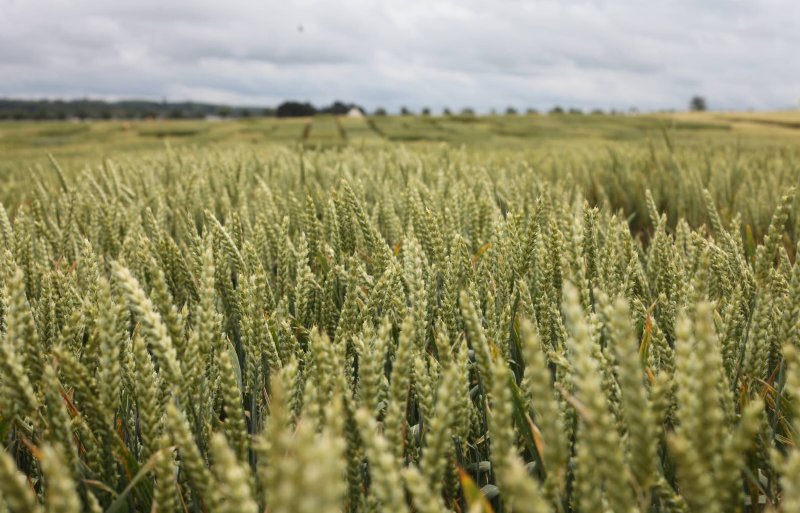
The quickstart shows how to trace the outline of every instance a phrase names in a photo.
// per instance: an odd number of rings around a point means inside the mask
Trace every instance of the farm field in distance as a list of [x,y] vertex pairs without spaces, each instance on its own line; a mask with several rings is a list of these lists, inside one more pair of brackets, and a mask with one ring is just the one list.
[[182,121],[1,122],[0,138],[0,512],[398,513],[793,512],[800,503],[800,261],[800,111],[604,115],[388,116]]
[[800,139],[800,111],[761,113],[715,113],[711,112],[640,115],[594,115],[590,114],[465,116],[374,116],[355,118],[322,115],[311,118],[254,118],[212,121],[198,120],[136,120],[68,122],[62,121],[0,121],[0,150],[4,156],[4,162],[42,158],[43,153],[52,152],[58,159],[88,156],[108,156],[125,152],[162,149],[166,140],[174,147],[186,145],[230,145],[255,146],[299,143],[312,147],[334,147],[346,145],[372,145],[389,142],[441,142],[455,145],[466,144],[483,148],[534,148],[546,145],[590,142],[609,145],[618,142],[641,142],[659,135],[663,129],[669,130],[677,140],[698,144],[733,142],[740,141],[746,144],[796,144]]

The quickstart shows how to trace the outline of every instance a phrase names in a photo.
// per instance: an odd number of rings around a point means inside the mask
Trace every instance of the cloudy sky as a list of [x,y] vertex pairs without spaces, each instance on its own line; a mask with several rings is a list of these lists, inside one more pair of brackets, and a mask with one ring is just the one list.
[[797,106],[800,93],[800,0],[443,0],[213,0],[0,0],[0,96],[135,98],[208,101],[248,105],[272,105],[289,98],[322,104],[337,99],[359,102],[367,107],[458,109],[469,105],[482,111],[509,106],[545,109],[557,104],[582,108],[684,108],[692,94],[705,94],[712,109],[783,108]]

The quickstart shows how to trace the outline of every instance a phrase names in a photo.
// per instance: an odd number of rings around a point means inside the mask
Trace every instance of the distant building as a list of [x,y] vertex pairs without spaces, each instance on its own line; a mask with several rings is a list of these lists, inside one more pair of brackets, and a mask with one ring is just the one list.
[[364,117],[364,113],[357,107],[351,107],[346,114],[347,117],[354,118],[362,118]]

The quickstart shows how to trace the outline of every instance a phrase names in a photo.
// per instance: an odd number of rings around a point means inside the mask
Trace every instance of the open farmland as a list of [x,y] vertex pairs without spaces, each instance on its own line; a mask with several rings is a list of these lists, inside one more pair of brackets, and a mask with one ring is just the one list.
[[800,196],[800,117],[795,113],[706,113],[653,116],[487,116],[338,118],[331,116],[284,120],[0,124],[0,472],[0,512],[420,512],[747,512],[800,510],[799,400],[800,396]]

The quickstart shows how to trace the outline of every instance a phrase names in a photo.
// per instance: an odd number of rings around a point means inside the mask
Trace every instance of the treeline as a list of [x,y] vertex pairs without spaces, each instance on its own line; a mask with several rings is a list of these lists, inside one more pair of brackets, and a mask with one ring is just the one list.
[[[343,115],[355,108],[364,114],[368,114],[366,109],[355,103],[336,101],[327,106],[318,107],[308,102],[286,101],[275,107],[248,107],[192,102],[162,102],[138,100],[126,100],[114,102],[87,99],[75,100],[32,100],[0,99],[0,120],[52,120],[157,119],[247,118],[252,117],[306,117],[321,114]],[[550,114],[566,114],[621,115],[627,112],[614,110],[606,111],[596,109],[589,111],[555,106],[545,113]],[[502,111],[491,109],[490,115],[540,114],[534,107],[523,110],[509,107]],[[395,113],[407,116],[417,115],[424,116],[434,115],[432,109],[425,107],[416,112],[404,106]],[[462,117],[477,115],[472,108],[466,107],[457,112],[446,108],[441,111],[441,115]],[[381,106],[368,113],[374,116],[384,116],[392,114]],[[633,106],[627,113],[638,112]]]
[[279,105],[276,110],[276,117],[301,117],[312,116],[318,114],[327,114],[342,115],[346,114],[353,109],[357,109],[362,113],[366,113],[365,109],[358,105],[353,103],[345,103],[337,100],[327,107],[318,108],[307,102],[288,101]]
[[241,107],[193,102],[164,102],[129,100],[113,102],[87,99],[77,100],[30,100],[0,99],[0,120],[59,120],[76,119],[80,120],[125,119],[195,119],[210,118],[285,117],[308,116],[320,113],[344,114],[354,107],[362,109],[354,104],[337,101],[328,106],[319,108],[307,103],[292,101],[285,102],[276,107]]
[[30,119],[34,120],[85,119],[144,119],[151,118],[190,119],[204,118],[210,116],[226,117],[275,116],[275,108],[256,108],[238,107],[192,102],[160,102],[131,100],[112,102],[86,99],[80,100],[24,100],[0,99],[0,119],[13,120]]

